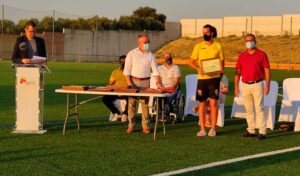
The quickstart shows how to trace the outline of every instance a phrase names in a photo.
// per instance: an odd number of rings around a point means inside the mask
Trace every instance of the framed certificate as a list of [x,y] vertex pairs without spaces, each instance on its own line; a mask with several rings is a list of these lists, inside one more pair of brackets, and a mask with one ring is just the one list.
[[222,71],[221,60],[218,58],[213,58],[215,59],[211,59],[201,60],[200,62],[200,66],[203,74],[212,74],[221,73]]

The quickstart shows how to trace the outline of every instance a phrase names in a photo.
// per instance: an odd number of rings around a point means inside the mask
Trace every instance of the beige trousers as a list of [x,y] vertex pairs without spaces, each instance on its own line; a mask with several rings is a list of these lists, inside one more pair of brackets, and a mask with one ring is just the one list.
[[263,83],[262,81],[258,83],[250,84],[242,83],[242,91],[244,104],[246,111],[246,118],[248,126],[247,130],[248,130],[249,133],[255,133],[255,128],[257,123],[257,127],[259,130],[259,134],[261,134],[265,135],[266,133],[266,120],[264,116],[264,90]]
[[[135,125],[135,118],[134,116],[136,111],[136,107],[137,101],[138,103],[137,97],[129,97],[128,102],[128,116],[129,122],[128,126],[130,127],[134,127]],[[145,128],[149,128],[149,110],[148,106],[149,98],[147,97],[141,97],[140,100],[142,108],[142,127]],[[149,88],[150,86],[150,80],[142,80],[132,79],[134,85],[139,88],[143,89],[144,88]]]

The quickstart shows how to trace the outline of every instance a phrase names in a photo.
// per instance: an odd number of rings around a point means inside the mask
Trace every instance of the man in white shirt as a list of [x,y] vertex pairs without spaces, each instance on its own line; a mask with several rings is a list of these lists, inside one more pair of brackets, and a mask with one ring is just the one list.
[[180,68],[175,64],[173,64],[173,61],[171,53],[166,52],[163,57],[164,61],[164,64],[159,66],[158,68],[160,75],[160,76],[162,83],[162,87],[166,89],[177,89],[177,88],[179,84],[181,73]]
[[169,115],[170,111],[171,113],[173,109],[172,103],[178,94],[181,74],[180,68],[175,64],[173,64],[173,61],[171,53],[167,52],[163,55],[164,62],[162,66],[161,64],[158,68],[158,69],[160,73],[160,78],[162,82],[162,88],[165,89],[171,89],[175,90],[173,96],[165,98],[165,103],[168,104],[169,108],[169,111],[164,114]]
[[[152,75],[156,78],[158,88],[162,87],[159,77],[159,73],[157,65],[154,54],[149,51],[150,49],[149,45],[150,41],[148,35],[143,34],[138,36],[138,47],[132,50],[128,53],[126,58],[124,71],[123,73],[125,77],[127,82],[128,88],[134,88],[145,89],[150,87],[150,83],[151,71],[152,69]],[[149,117],[148,102],[149,98],[141,97],[140,100],[142,107],[142,121],[143,133],[148,134],[150,133],[149,123],[148,118]],[[129,97],[128,102],[128,117],[129,123],[128,127],[127,132],[130,133],[134,131],[135,121],[134,117],[136,106],[137,99],[134,97]]]

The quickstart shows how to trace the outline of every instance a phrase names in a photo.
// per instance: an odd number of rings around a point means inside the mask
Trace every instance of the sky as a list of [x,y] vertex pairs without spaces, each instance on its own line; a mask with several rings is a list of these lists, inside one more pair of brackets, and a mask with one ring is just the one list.
[[131,15],[133,11],[142,6],[148,6],[157,9],[157,13],[164,13],[167,17],[167,21],[179,21],[180,19],[191,18],[221,18],[225,16],[279,16],[283,14],[300,14],[300,0],[0,0],[0,4],[5,6],[5,16],[14,20],[26,16],[39,16],[52,15],[54,9],[55,11],[56,17],[67,17],[71,18],[82,17],[88,17],[96,15],[111,18],[109,19],[118,18],[123,15]]

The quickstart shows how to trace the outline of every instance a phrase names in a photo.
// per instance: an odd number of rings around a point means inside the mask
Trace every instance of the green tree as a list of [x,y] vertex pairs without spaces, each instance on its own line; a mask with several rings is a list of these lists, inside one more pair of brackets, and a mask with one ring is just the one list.
[[87,20],[83,18],[78,18],[76,21],[77,24],[76,29],[88,30],[92,30],[93,28],[94,27],[90,25],[92,24],[89,24]]
[[16,27],[14,22],[10,20],[3,20],[3,33],[6,34],[14,34],[18,31],[16,31]]
[[132,18],[129,16],[121,16],[118,21],[118,25],[119,29],[128,30],[134,29],[133,26],[134,25],[135,25],[133,22]]
[[139,7],[138,9],[134,11],[131,17],[132,19],[133,26],[132,28],[136,30],[163,30],[165,29],[165,25],[166,17],[164,14],[157,14],[156,9],[149,7]]
[[53,18],[50,16],[45,16],[40,22],[38,28],[39,26],[40,30],[39,32],[52,32],[53,30]]
[[71,19],[63,18],[58,18],[55,22],[55,31],[58,32],[62,32],[63,30],[63,28],[74,29],[74,23]]
[[155,18],[157,16],[156,11],[156,9],[149,7],[139,7],[138,9],[133,12],[133,16],[136,16],[142,18],[153,17]]

